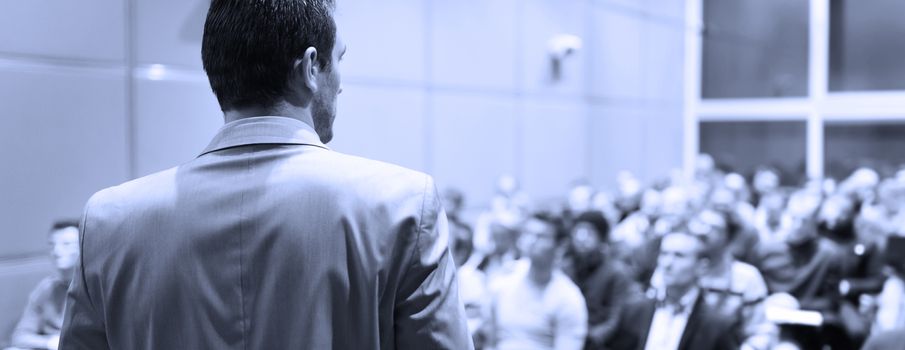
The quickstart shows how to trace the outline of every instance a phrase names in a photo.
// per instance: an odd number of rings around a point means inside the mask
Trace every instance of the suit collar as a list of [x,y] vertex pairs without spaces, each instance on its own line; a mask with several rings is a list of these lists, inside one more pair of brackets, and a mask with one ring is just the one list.
[[210,143],[201,154],[202,155],[220,150],[241,146],[259,144],[289,144],[308,145],[328,149],[320,140],[314,129],[309,125],[299,120],[287,117],[269,116],[262,116],[241,119],[224,124]]
[[690,349],[692,338],[695,334],[700,326],[701,319],[707,311],[705,309],[707,305],[704,305],[703,294],[699,293],[695,298],[691,313],[689,314],[687,322],[679,343],[678,349]]

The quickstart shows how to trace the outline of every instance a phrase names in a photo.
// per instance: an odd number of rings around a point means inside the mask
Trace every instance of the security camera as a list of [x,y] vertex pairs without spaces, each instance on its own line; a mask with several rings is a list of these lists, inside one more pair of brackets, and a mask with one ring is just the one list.
[[569,34],[562,34],[552,37],[548,42],[548,52],[552,59],[561,60],[582,48],[583,40],[577,36]]
[[551,78],[553,82],[560,80],[562,73],[562,64],[564,59],[581,49],[583,42],[581,38],[577,36],[569,34],[561,34],[553,37],[548,41],[547,50],[550,58]]

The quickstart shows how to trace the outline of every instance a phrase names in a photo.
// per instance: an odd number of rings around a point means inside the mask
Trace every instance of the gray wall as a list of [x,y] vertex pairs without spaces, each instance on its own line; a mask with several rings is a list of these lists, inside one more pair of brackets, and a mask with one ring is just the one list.
[[[496,176],[506,172],[515,175],[533,198],[553,198],[563,193],[572,179],[587,178],[599,186],[612,186],[617,170],[632,170],[644,180],[659,176],[681,164],[683,19],[684,0],[340,0],[337,18],[349,50],[341,67],[344,81],[332,148],[433,173],[441,187],[454,186],[464,190],[472,207],[481,207],[489,199]],[[54,218],[78,216],[86,199],[99,189],[184,162],[198,153],[223,121],[200,65],[200,39],[207,0],[31,0],[0,2],[0,155],[5,165],[0,173],[0,279],[0,299],[18,298],[32,286],[8,287],[19,271],[30,271],[22,261],[46,251],[46,230]],[[565,62],[562,80],[552,85],[548,80],[547,39],[562,32],[584,37],[584,48]]]

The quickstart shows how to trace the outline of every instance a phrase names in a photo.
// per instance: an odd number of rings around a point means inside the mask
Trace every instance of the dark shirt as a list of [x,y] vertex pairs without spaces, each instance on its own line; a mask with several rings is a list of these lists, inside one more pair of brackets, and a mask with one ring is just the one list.
[[640,294],[640,288],[631,277],[626,267],[618,260],[600,254],[593,256],[588,262],[576,264],[576,273],[573,277],[585,298],[588,309],[588,338],[585,345],[585,349],[602,349],[604,344],[609,338],[613,334],[622,306]]

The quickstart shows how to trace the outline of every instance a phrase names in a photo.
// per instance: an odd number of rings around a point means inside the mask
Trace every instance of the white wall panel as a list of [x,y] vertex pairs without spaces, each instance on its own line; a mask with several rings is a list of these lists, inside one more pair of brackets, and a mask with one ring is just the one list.
[[516,118],[514,113],[515,103],[514,98],[474,95],[435,93],[431,100],[432,125],[431,129],[432,171],[441,187],[457,187],[468,196],[467,201],[473,205],[487,205],[492,195],[497,178],[503,174],[515,174],[515,160]]
[[541,99],[525,103],[524,113],[519,117],[524,118],[520,151],[523,178],[523,188],[536,199],[560,197],[565,195],[572,181],[579,179],[589,180],[588,111],[585,103],[580,99]]
[[596,186],[610,189],[614,188],[617,174],[621,171],[629,171],[639,178],[644,175],[644,164],[643,159],[646,150],[644,137],[645,129],[644,112],[636,107],[616,106],[592,106],[589,126],[591,131],[590,138],[592,160],[591,165],[592,183]]
[[683,130],[682,109],[679,105],[650,108],[646,111],[644,136],[645,151],[642,155],[644,162],[644,176],[649,182],[668,176],[673,169],[681,169],[682,164]]
[[206,0],[139,0],[134,2],[134,33],[135,39],[133,43],[136,62],[142,64],[174,64],[201,68],[201,42],[203,31],[203,27],[210,1]]
[[136,176],[143,176],[187,162],[200,154],[223,123],[223,117],[215,97],[211,91],[203,73],[198,72],[194,78],[158,80],[136,79],[134,87],[135,121],[135,155]]
[[591,58],[594,62],[591,66],[592,94],[599,97],[614,98],[640,98],[644,96],[643,85],[644,69],[642,53],[645,23],[641,18],[620,12],[609,11],[602,7],[598,6],[593,9],[594,30],[588,44],[591,51]]
[[58,58],[68,58],[113,61],[123,61],[125,56],[125,0],[91,0],[81,1],[33,0],[21,1],[0,1],[0,52],[7,53],[46,56]]
[[344,84],[344,91],[339,97],[337,116],[334,125],[334,139],[328,146],[333,149],[345,153],[387,162],[422,171],[426,171],[425,162],[426,157],[425,140],[425,93],[419,89],[404,89]]
[[0,112],[3,126],[0,130],[0,158],[5,163],[0,172],[0,220],[4,224],[0,234],[0,257],[46,251],[46,233],[57,218],[80,218],[85,203],[92,194],[100,189],[128,180],[128,153],[126,132],[125,79],[121,71],[111,70],[79,69],[1,64],[0,69]]
[[429,3],[429,56],[430,78],[435,84],[463,87],[506,89],[516,89],[516,63],[519,59],[516,52],[517,43],[516,22],[516,0],[458,0],[456,1],[433,1]]
[[425,0],[351,0],[337,2],[337,22],[338,30],[348,48],[343,64],[343,76],[361,79],[379,79],[393,81],[425,82]]
[[[667,102],[675,104],[681,104],[683,100],[684,78],[684,32],[682,27],[658,22],[646,24],[644,34],[642,62],[643,66],[643,92],[646,99],[653,102]],[[677,119],[681,120],[681,115],[675,115]]]

